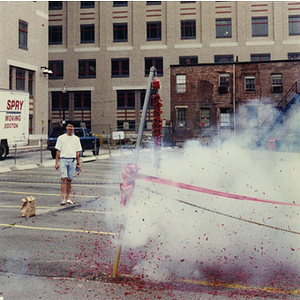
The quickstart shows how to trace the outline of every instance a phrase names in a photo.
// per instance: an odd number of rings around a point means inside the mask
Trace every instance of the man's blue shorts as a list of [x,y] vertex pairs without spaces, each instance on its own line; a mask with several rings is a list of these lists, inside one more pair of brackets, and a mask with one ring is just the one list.
[[59,168],[60,172],[60,177],[63,178],[68,178],[69,180],[73,180],[75,176],[76,159],[74,158],[60,158]]

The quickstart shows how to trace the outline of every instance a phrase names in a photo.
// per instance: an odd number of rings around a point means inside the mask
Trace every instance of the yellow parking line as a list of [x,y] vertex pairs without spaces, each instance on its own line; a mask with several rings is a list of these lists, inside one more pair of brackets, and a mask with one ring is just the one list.
[[119,213],[106,212],[100,211],[95,211],[79,210],[76,209],[72,211],[77,212],[90,213],[99,214],[103,214],[122,215]]
[[11,224],[0,224],[0,226],[5,227],[13,227],[27,229],[43,230],[58,231],[70,232],[85,233],[91,233],[105,235],[118,235],[118,233],[104,232],[88,230],[77,229],[73,229],[55,228],[37,227],[28,226]]
[[291,291],[287,290],[288,291],[283,291],[282,289],[278,289],[270,287],[265,287],[261,288],[257,287],[240,285],[238,284],[234,284],[218,283],[201,281],[184,279],[183,282],[188,283],[197,284],[207,286],[221,287],[225,287],[234,289],[243,290],[252,290],[268,292],[276,293],[293,294],[300,294],[300,290],[295,290]]
[[[9,191],[1,191],[0,189],[0,193],[15,194],[23,194],[23,195],[27,193],[27,194],[34,195],[52,196],[59,196],[60,198],[61,194],[51,194],[39,193],[25,192]],[[97,195],[92,196],[86,195],[77,195],[76,193],[76,198],[93,198],[97,197],[98,199]]]

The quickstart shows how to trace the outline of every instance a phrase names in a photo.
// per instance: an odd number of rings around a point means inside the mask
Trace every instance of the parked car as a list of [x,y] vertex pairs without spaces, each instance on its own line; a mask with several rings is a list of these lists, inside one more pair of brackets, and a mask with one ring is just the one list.
[[[79,127],[75,127],[74,130],[74,134],[80,138],[81,145],[83,150],[82,152],[86,151],[87,150],[92,150],[94,155],[98,155],[99,153],[100,141],[99,137],[97,137],[87,129]],[[63,127],[55,127],[50,133],[48,138],[47,145],[47,150],[51,151],[52,158],[55,159],[56,155],[56,152],[55,145],[58,137],[63,134],[66,133],[66,129]],[[96,145],[95,147],[95,143],[96,141]]]

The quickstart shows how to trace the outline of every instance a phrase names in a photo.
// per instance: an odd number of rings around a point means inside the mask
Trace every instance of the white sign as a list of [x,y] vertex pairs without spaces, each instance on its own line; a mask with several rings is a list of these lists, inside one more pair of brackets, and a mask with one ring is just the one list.
[[124,131],[116,131],[118,132],[113,132],[112,137],[113,137],[113,141],[114,140],[124,139],[125,137]]

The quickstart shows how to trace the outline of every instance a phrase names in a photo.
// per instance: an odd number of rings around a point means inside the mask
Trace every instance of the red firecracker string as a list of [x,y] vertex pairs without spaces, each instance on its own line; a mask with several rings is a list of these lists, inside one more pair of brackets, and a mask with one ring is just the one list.
[[162,122],[161,114],[162,112],[161,108],[162,106],[161,99],[158,93],[156,93],[156,94],[152,96],[153,102],[154,111],[153,128],[154,142],[154,146],[156,165],[160,166],[159,165],[160,159],[160,152],[161,142],[162,134],[161,136]]

